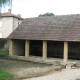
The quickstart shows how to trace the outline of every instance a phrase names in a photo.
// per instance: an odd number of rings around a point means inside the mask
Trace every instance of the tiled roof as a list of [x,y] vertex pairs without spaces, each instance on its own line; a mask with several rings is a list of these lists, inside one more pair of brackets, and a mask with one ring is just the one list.
[[1,16],[4,17],[15,17],[19,19],[22,19],[23,21],[23,18],[19,16],[13,14],[9,12],[5,12],[7,13],[1,13]]
[[44,17],[32,18],[28,18],[24,20],[23,21],[19,27],[15,30],[14,31],[8,38],[13,39],[19,39],[34,40],[47,40],[62,41],[80,41],[80,15],[78,14],[74,15],[69,15],[53,16]]

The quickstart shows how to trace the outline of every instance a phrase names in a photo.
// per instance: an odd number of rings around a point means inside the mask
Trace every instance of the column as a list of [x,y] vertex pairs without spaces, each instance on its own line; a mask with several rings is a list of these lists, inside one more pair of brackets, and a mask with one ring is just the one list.
[[13,54],[13,40],[9,40],[9,55],[12,56]]
[[29,57],[29,41],[27,39],[25,42],[25,57]]
[[64,42],[64,62],[67,62],[68,58],[68,42]]
[[47,41],[43,41],[43,58],[47,58]]

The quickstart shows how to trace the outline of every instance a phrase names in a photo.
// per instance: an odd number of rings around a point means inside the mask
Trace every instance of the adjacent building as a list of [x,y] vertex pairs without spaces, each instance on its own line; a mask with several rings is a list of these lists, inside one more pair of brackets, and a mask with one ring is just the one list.
[[8,12],[4,13],[1,14],[0,21],[0,38],[7,38],[19,25],[22,21],[23,19],[20,14],[16,15],[12,14],[10,9],[9,8]]

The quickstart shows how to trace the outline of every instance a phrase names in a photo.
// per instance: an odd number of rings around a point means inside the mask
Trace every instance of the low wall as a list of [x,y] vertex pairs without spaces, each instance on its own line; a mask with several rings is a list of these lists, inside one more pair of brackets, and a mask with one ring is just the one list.
[[0,51],[9,51],[9,39],[4,38],[0,38]]

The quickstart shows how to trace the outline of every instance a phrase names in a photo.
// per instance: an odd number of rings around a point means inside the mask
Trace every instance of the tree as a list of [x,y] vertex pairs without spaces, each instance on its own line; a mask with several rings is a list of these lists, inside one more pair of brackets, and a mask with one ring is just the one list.
[[12,6],[12,0],[0,0],[0,14],[1,12],[2,7],[7,5]]
[[55,14],[51,13],[48,12],[44,14],[41,14],[37,17],[48,16],[55,16],[53,15]]

